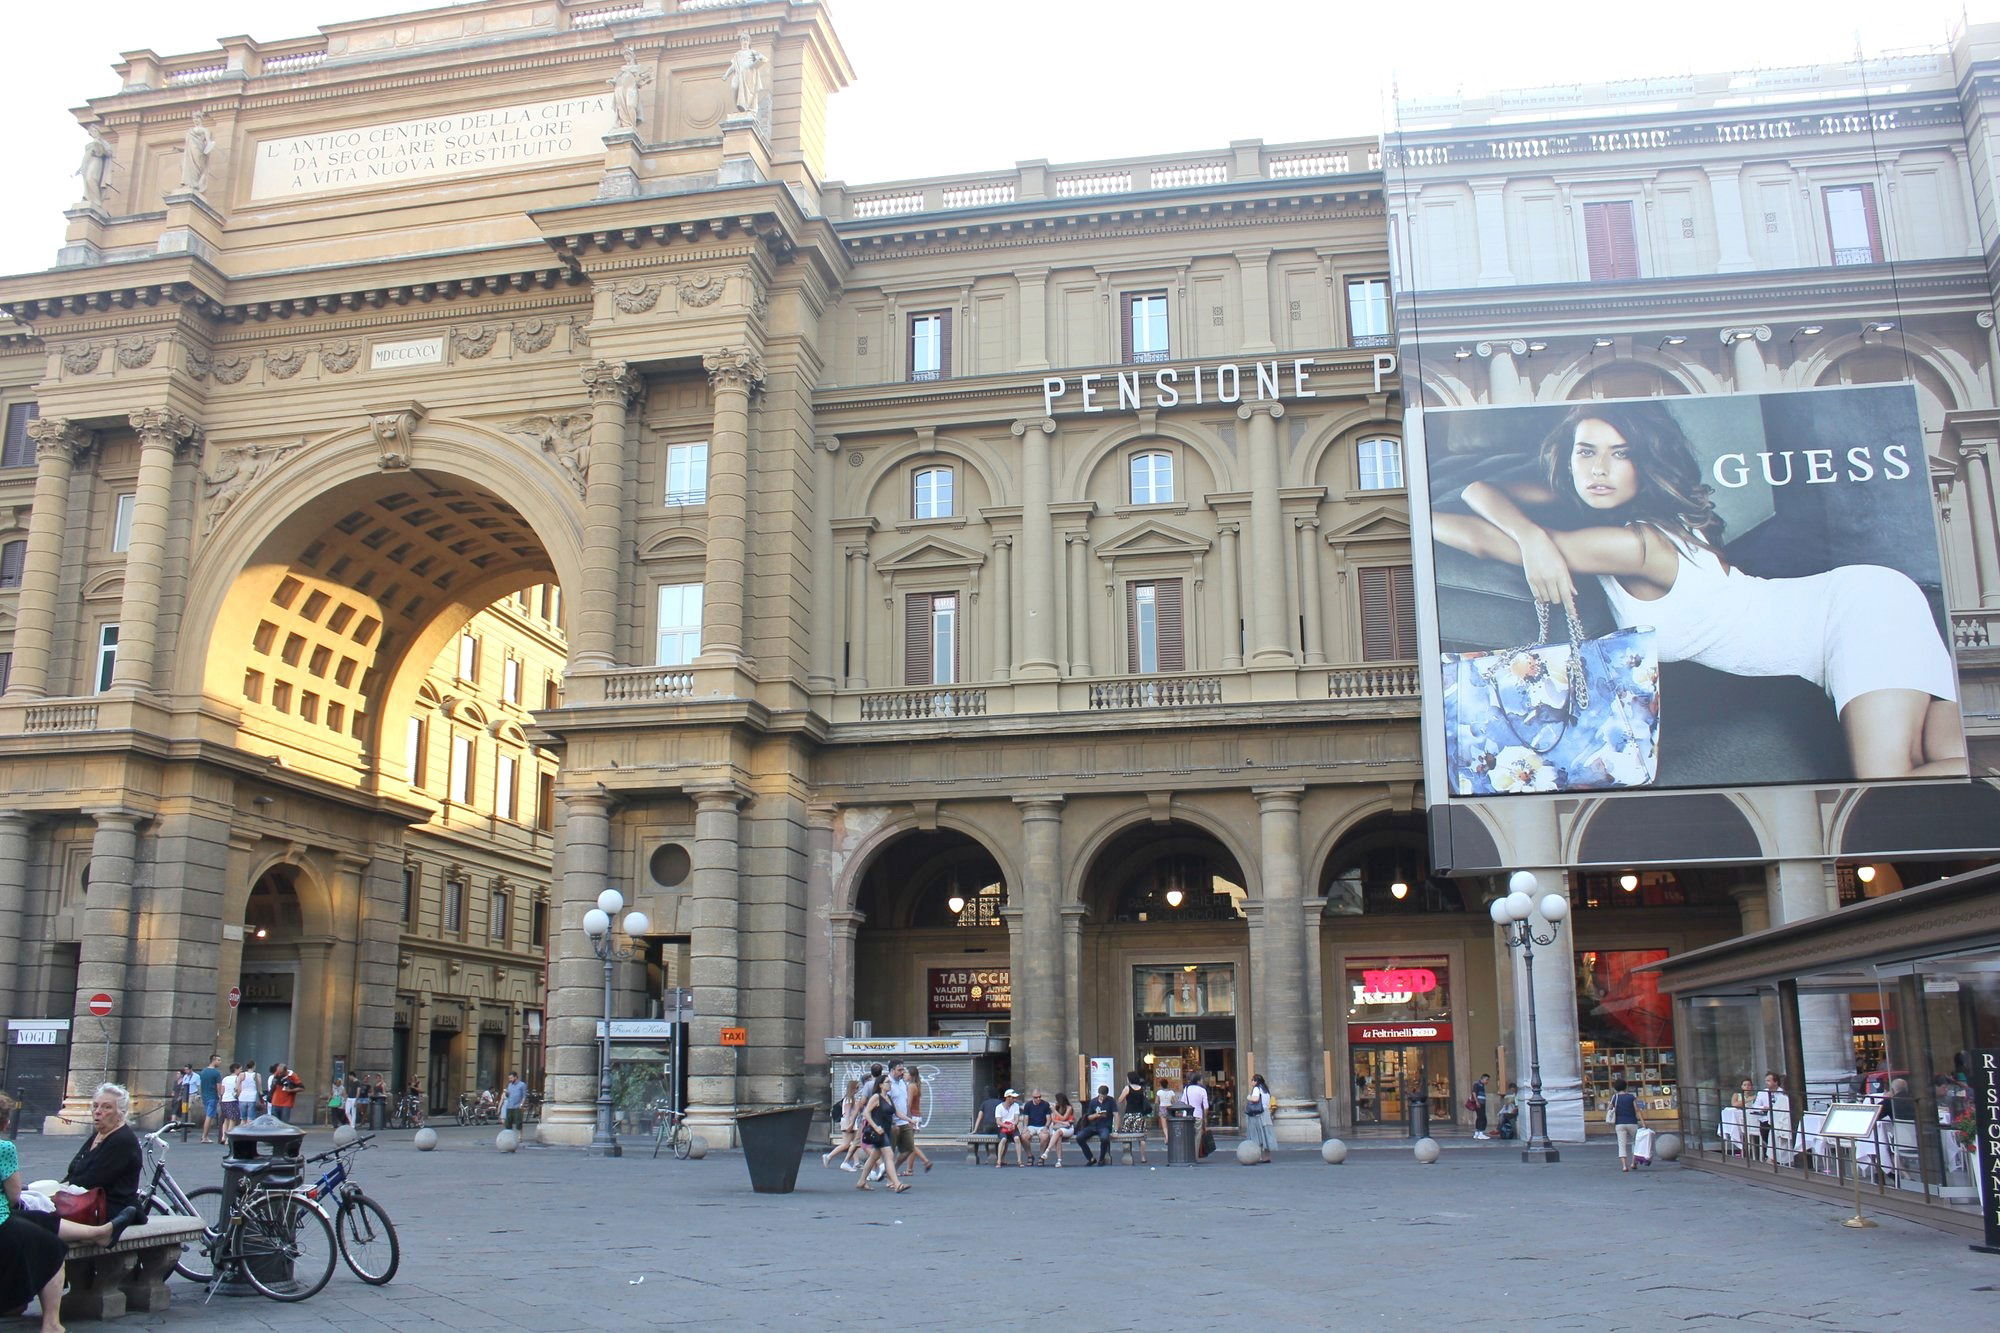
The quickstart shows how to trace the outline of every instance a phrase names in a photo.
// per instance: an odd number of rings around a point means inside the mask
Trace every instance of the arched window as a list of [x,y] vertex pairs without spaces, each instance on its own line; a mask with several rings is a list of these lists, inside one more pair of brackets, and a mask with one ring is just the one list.
[[1404,487],[1403,463],[1401,441],[1391,438],[1372,438],[1358,441],[1356,447],[1358,489],[1363,490],[1398,490]]
[[955,512],[955,480],[952,468],[943,466],[919,468],[914,474],[912,488],[912,518],[917,519],[935,519],[952,517]]
[[1173,458],[1167,452],[1148,452],[1135,454],[1130,461],[1130,503],[1136,505],[1171,503],[1174,499]]

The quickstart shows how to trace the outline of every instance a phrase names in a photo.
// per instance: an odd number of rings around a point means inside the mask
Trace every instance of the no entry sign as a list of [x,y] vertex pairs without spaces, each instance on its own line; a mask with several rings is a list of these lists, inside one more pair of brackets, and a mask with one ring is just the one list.
[[93,1015],[101,1018],[111,1015],[113,1008],[113,1000],[109,995],[101,992],[92,996],[88,1002],[88,1010]]
[[241,987],[232,985],[227,994],[227,1001],[230,1008],[235,1009],[241,1004]]

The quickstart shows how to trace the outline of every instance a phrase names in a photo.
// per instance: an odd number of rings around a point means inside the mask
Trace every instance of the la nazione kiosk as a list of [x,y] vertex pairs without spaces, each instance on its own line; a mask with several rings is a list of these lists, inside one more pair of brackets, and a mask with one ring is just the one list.
[[828,1038],[825,1045],[835,1099],[844,1094],[849,1080],[866,1080],[870,1065],[902,1059],[921,1080],[923,1092],[918,1137],[922,1142],[956,1140],[968,1132],[986,1086],[993,1082],[996,1057],[1007,1053],[1008,1039],[988,1034],[930,1037]]

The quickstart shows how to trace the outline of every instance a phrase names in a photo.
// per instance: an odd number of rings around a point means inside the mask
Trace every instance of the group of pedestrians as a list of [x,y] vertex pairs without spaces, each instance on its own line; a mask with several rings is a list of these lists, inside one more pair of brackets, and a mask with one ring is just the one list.
[[891,1192],[903,1193],[912,1187],[903,1177],[919,1161],[928,1172],[934,1164],[916,1143],[916,1130],[923,1120],[923,1090],[921,1078],[902,1061],[896,1059],[887,1066],[872,1063],[866,1080],[850,1079],[839,1108],[839,1138],[821,1162],[830,1168],[838,1157],[840,1169],[861,1175],[854,1188],[870,1192],[874,1180],[885,1180]]
[[214,1055],[205,1067],[183,1066],[175,1081],[182,1120],[201,1123],[201,1143],[224,1142],[229,1129],[240,1123],[246,1123],[266,1111],[289,1123],[304,1086],[294,1071],[282,1062],[274,1062],[266,1072],[260,1072],[254,1063],[232,1062],[224,1072],[220,1055]]

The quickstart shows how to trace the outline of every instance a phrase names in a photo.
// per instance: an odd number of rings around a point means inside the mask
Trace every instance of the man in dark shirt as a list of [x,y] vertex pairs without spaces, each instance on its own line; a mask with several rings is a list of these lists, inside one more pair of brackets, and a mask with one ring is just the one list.
[[998,1130],[995,1113],[1001,1102],[996,1086],[989,1085],[986,1091],[986,1096],[979,1106],[970,1132],[974,1134],[997,1134]]
[[210,1133],[218,1131],[220,1116],[219,1094],[222,1077],[219,1055],[213,1055],[208,1065],[198,1073],[198,1084],[204,1117],[202,1143],[211,1142]]
[[[1076,1137],[1088,1165],[1110,1164],[1112,1146],[1111,1135],[1116,1121],[1117,1103],[1111,1096],[1108,1085],[1100,1085],[1096,1095],[1085,1102]],[[1091,1142],[1093,1138],[1101,1140],[1099,1154],[1093,1160]]]
[[1022,1108],[1022,1118],[1025,1126],[1024,1135],[1030,1165],[1040,1165],[1041,1154],[1046,1148],[1053,1109],[1039,1089],[1033,1089]]

